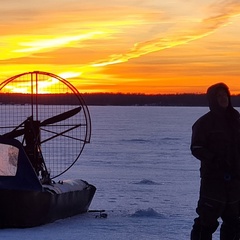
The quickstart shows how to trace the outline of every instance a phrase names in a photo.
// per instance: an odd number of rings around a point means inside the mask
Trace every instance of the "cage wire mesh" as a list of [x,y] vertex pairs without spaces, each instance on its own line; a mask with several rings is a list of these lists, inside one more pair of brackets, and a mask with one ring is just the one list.
[[[88,109],[77,89],[66,80],[56,75],[49,73],[36,71],[20,74],[8,79],[0,84],[0,134],[2,135],[10,132],[14,130],[23,131],[24,127],[24,123],[30,116],[35,121],[40,121],[40,144],[41,152],[51,178],[55,178],[69,169],[78,159],[81,154],[85,144],[90,141],[91,129],[91,122]],[[24,145],[24,134],[15,137]],[[52,119],[54,123],[46,124],[41,124],[47,119]],[[74,109],[81,110],[75,112]],[[74,113],[70,113],[73,109]],[[52,118],[58,116],[53,120]]]

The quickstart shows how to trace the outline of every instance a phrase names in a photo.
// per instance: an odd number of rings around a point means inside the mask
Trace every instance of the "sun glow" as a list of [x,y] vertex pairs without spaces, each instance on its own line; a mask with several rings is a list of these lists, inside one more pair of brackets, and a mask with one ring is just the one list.
[[50,78],[38,81],[38,88],[37,93],[59,93],[58,90],[57,86],[56,88],[55,86],[59,84],[59,80],[55,79],[57,78],[49,77]]
[[65,79],[74,78],[78,77],[82,75],[82,72],[62,72],[64,73],[60,73],[59,76]]
[[[45,75],[42,75],[41,72],[33,72],[31,73],[27,73],[25,74],[21,77],[15,78],[2,87],[2,88],[1,92],[6,93],[11,93],[30,94],[36,94],[57,93],[66,93],[68,89],[68,87],[58,79],[57,78]],[[39,79],[34,76],[40,76],[40,78]]]

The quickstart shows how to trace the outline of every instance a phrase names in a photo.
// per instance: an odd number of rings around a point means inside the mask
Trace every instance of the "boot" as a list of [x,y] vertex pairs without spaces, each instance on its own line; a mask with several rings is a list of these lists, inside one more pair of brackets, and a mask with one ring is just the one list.
[[202,227],[198,227],[200,228],[193,228],[191,232],[191,238],[189,239],[194,240],[212,240],[212,230],[211,232],[208,228]]
[[220,233],[220,240],[240,240],[240,229],[239,222],[235,223],[229,223],[223,222],[222,226],[221,224]]
[[212,240],[212,235],[216,230],[218,227],[219,223],[217,221],[215,225],[207,226],[202,225],[200,219],[201,218],[195,218],[191,233],[191,240]]

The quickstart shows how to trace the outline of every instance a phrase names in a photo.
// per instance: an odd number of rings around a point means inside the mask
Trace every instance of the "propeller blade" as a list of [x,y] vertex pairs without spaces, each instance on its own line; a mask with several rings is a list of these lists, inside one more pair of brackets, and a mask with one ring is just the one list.
[[[77,114],[81,110],[81,106],[76,108],[75,108],[66,112],[60,114],[47,119],[40,123],[42,124],[39,125],[44,126],[58,122],[62,121],[71,117]],[[3,134],[2,136],[9,138],[15,138],[20,136],[24,134],[25,133],[25,129],[18,129],[23,123],[16,128],[10,132]]]
[[41,126],[45,126],[51,124],[62,121],[71,117],[75,115],[79,112],[80,112],[81,108],[82,107],[79,107],[75,108],[66,112],[60,114],[49,118],[40,123]]
[[16,127],[10,132],[3,134],[2,136],[9,138],[15,138],[20,136],[24,134],[25,133],[25,129],[19,129],[17,128],[23,127],[23,126],[27,120],[24,120],[21,124]]
[[10,132],[3,134],[2,136],[9,138],[15,138],[20,136],[24,134],[25,133],[25,129],[20,129],[18,130],[14,130]]

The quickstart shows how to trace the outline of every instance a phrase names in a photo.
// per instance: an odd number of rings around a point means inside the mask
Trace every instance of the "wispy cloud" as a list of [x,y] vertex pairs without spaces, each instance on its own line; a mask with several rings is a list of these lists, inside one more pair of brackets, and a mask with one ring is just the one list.
[[136,43],[133,48],[128,51],[127,53],[111,55],[108,59],[101,60],[92,64],[95,67],[126,62],[133,58],[137,58],[144,55],[155,52],[185,44],[202,38],[207,36],[211,34],[220,28],[231,23],[232,18],[240,15],[240,2],[235,0],[236,1],[224,1],[220,4],[210,6],[212,10],[217,11],[215,15],[204,19],[200,21],[193,29],[186,29],[180,33],[176,34],[171,34],[170,36],[157,38],[149,41],[144,42]]
[[[9,60],[13,59],[26,58],[34,54],[41,53],[45,53],[49,51],[56,51],[57,49],[61,49],[65,48],[69,46],[74,47],[74,46],[79,47],[84,41],[98,39],[102,39],[105,35],[105,37],[109,34],[101,31],[93,31],[86,33],[66,36],[58,35],[60,36],[53,35],[55,36],[28,35],[28,38],[24,35],[20,35],[6,36],[0,37],[0,42],[1,50],[0,60]],[[30,39],[27,42],[26,39]],[[2,47],[1,45],[2,41]]]
[[23,42],[18,45],[22,46],[27,48],[20,48],[13,51],[15,52],[34,52],[39,51],[44,49],[48,49],[57,48],[71,44],[74,42],[78,42],[83,40],[96,38],[97,35],[101,35],[104,33],[102,32],[91,32],[89,33],[83,34],[75,36],[61,37],[51,39],[45,40],[47,39],[42,40],[38,40],[29,42]]

